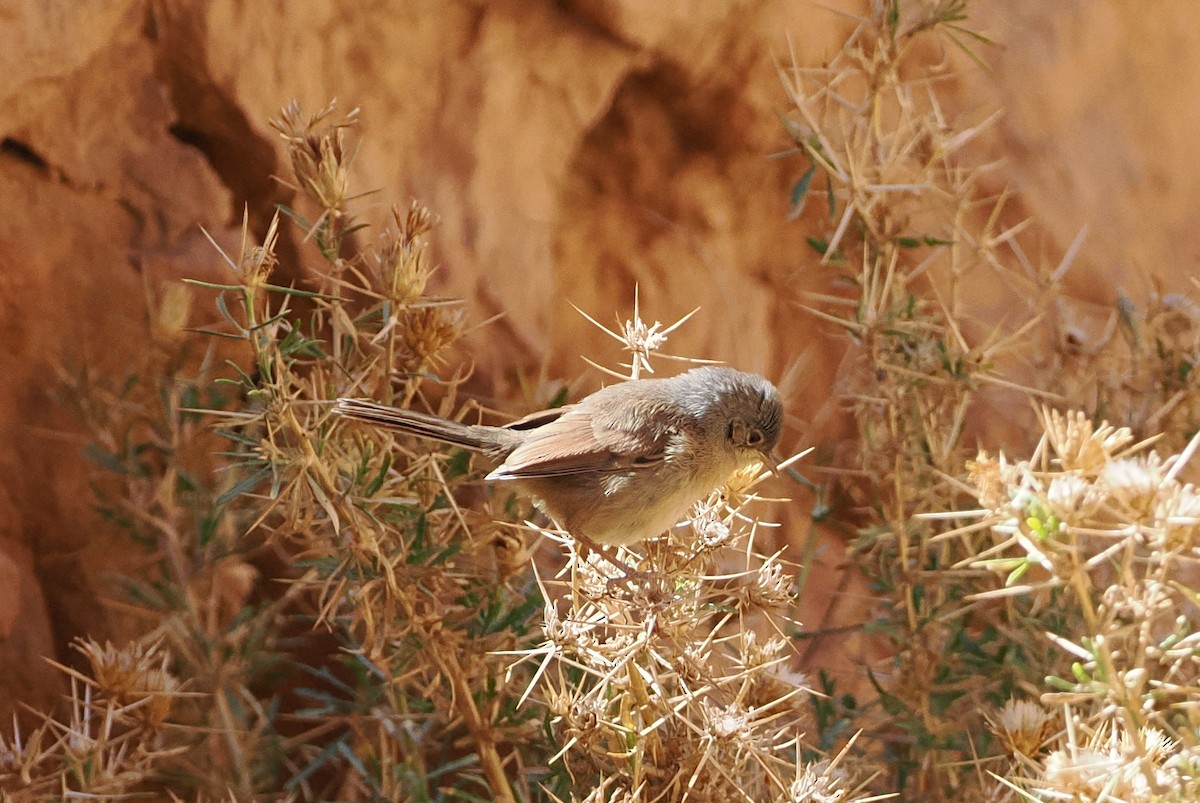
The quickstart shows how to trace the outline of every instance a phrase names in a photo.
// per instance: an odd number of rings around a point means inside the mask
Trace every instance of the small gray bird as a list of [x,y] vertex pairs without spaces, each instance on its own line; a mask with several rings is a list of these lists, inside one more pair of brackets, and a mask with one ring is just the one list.
[[782,432],[782,406],[777,389],[765,378],[724,367],[700,367],[671,378],[631,380],[603,388],[573,405],[539,412],[501,427],[466,424],[357,399],[339,399],[335,413],[355,420],[483,452],[502,461],[485,479],[513,483],[563,528],[584,543],[626,545],[661,534],[681,520],[691,505],[719,486],[740,466],[769,458]]

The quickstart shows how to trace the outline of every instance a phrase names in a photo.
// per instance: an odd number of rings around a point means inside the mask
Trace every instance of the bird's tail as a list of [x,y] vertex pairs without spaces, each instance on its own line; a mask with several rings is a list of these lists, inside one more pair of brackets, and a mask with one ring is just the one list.
[[346,398],[340,398],[334,410],[335,414],[365,423],[475,450],[493,452],[503,449],[507,444],[502,442],[504,438],[496,433],[505,431],[495,427],[470,425],[414,411],[401,409],[365,400]]

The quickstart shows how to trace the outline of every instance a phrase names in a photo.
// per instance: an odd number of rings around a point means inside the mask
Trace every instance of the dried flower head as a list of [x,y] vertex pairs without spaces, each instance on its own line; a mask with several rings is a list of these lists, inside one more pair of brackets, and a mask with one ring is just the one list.
[[718,491],[713,493],[707,498],[698,502],[689,520],[693,531],[701,545],[708,549],[714,549],[729,541],[736,534],[726,518],[725,507],[722,494]]
[[1110,498],[1120,503],[1125,510],[1136,515],[1144,514],[1151,509],[1156,496],[1164,486],[1164,479],[1168,467],[1155,451],[1148,454],[1111,461],[1104,465],[1100,473],[1100,480],[1104,485]]
[[1153,727],[1140,728],[1136,736],[1128,731],[1117,732],[1116,725],[1095,730],[1084,745],[1075,744],[1074,740],[1046,756],[1042,777],[1037,785],[1060,798],[1065,795],[1088,801],[1112,800],[1149,801],[1161,800],[1160,791],[1178,788],[1178,779],[1169,765],[1178,743]]
[[1046,757],[1043,778],[1046,785],[1056,790],[1090,800],[1111,782],[1115,773],[1119,772],[1123,762],[1120,756],[1104,751],[1087,748],[1072,749],[1068,747],[1055,750]]
[[276,249],[279,233],[279,216],[275,215],[261,245],[250,240],[248,225],[244,222],[243,227],[242,250],[236,271],[240,282],[252,294],[257,292],[265,285],[278,263]]
[[1014,511],[1020,512],[1023,508],[1023,499],[1029,495],[1029,489],[1036,485],[1030,475],[1030,468],[1027,462],[1010,463],[1003,453],[994,458],[987,451],[980,451],[974,460],[967,463],[968,478],[976,490],[976,494],[982,506],[994,512],[1008,514]]
[[1081,471],[1088,475],[1093,475],[1107,464],[1122,449],[1133,442],[1132,432],[1126,427],[1116,428],[1104,422],[1097,428],[1081,410],[1063,414],[1056,410],[1043,410],[1043,421],[1050,444],[1064,469]]
[[87,658],[92,668],[91,675],[99,689],[122,705],[130,705],[150,696],[165,696],[169,708],[170,695],[178,689],[178,682],[167,669],[170,658],[158,642],[148,645],[133,643],[119,649],[107,641],[103,646],[90,639],[76,642],[75,648]]
[[399,306],[406,306],[416,301],[424,294],[428,280],[433,271],[428,259],[427,235],[437,222],[437,218],[424,206],[414,201],[403,216],[398,208],[391,210],[398,230],[386,232],[384,242],[376,256],[384,296]]
[[1091,482],[1076,474],[1059,474],[1052,478],[1046,490],[1045,502],[1049,512],[1059,520],[1068,524],[1080,524],[1095,512],[1104,496]]
[[752,462],[741,467],[728,477],[722,489],[722,493],[726,503],[730,508],[737,510],[751,498],[753,493],[752,489],[770,474],[761,462]]
[[754,606],[766,609],[787,607],[793,600],[793,590],[794,578],[783,570],[782,564],[770,557],[753,575],[748,595],[748,602]]
[[752,714],[735,701],[723,707],[704,699],[701,708],[703,719],[702,725],[708,737],[718,742],[731,741],[737,743],[749,742],[754,735]]
[[407,370],[414,372],[441,361],[443,350],[458,340],[463,332],[464,311],[460,305],[438,304],[410,308],[400,316],[400,338],[408,351],[405,362]]
[[1181,485],[1172,482],[1163,492],[1156,496],[1154,503],[1153,514],[1157,536],[1156,543],[1162,549],[1172,551],[1185,547],[1200,544],[1200,496],[1192,484]]
[[1059,728],[1059,717],[1035,702],[1025,700],[1009,699],[999,710],[986,718],[991,730],[999,738],[1002,745],[1011,756],[1035,757]]
[[1125,755],[1131,757],[1140,757],[1154,765],[1161,764],[1177,752],[1179,741],[1170,737],[1160,729],[1152,727],[1140,729],[1139,740],[1133,739],[1131,734],[1127,732],[1122,733],[1121,742],[1118,749]]
[[828,762],[823,761],[798,767],[797,774],[788,791],[787,803],[836,803],[845,799],[847,792],[841,786],[842,780],[841,773],[834,771]]
[[[618,326],[617,330],[610,330],[576,307],[577,311],[607,335],[622,344],[623,349],[631,354],[630,362],[622,366],[630,370],[628,378],[637,379],[644,373],[654,373],[650,360],[651,356],[657,354],[668,339],[668,335],[692,317],[698,310],[694,310],[667,327],[657,321],[649,326],[640,317],[639,297],[635,290],[633,317]],[[625,376],[589,361],[592,365],[607,374],[624,379]],[[685,359],[671,355],[660,355],[669,359]]]
[[352,154],[348,153],[345,144],[345,131],[358,125],[359,108],[355,108],[340,118],[335,118],[338,103],[335,99],[325,108],[304,119],[299,103],[292,100],[270,124],[286,142],[294,174],[302,189],[329,213],[338,214],[346,200],[349,182],[348,175]]
[[755,668],[764,666],[772,663],[782,656],[787,646],[787,642],[779,636],[773,636],[764,642],[760,641],[757,633],[752,630],[747,630],[742,633],[739,646],[740,660],[741,665],[746,668]]
[[999,508],[1008,501],[1003,471],[1005,458],[1001,454],[999,458],[994,458],[986,451],[980,451],[974,460],[967,463],[968,478],[975,489],[981,504],[992,511]]

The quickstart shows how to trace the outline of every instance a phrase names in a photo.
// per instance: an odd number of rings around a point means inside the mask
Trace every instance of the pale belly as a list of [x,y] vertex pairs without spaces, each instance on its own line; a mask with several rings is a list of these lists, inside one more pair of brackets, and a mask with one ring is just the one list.
[[738,465],[731,455],[729,460],[710,463],[707,471],[698,473],[687,470],[677,463],[660,467],[651,472],[635,472],[617,475],[581,475],[525,481],[521,483],[538,502],[540,507],[570,533],[584,536],[600,544],[626,545],[660,535],[681,521],[695,503],[725,482]]

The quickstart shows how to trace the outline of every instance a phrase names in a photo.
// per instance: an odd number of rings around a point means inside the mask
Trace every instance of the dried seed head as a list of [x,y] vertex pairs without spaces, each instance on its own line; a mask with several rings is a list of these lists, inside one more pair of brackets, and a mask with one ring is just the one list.
[[460,338],[463,330],[463,309],[458,306],[437,305],[411,308],[402,316],[400,338],[409,351],[406,367],[413,372],[440,361],[441,352]]
[[1075,799],[1148,801],[1161,799],[1160,790],[1178,787],[1179,777],[1165,767],[1173,757],[1177,743],[1153,727],[1145,727],[1138,732],[1136,740],[1129,731],[1118,734],[1104,730],[1094,733],[1086,747],[1068,746],[1053,752],[1046,758],[1043,782],[1058,795],[1065,793]]
[[605,713],[602,703],[597,697],[588,695],[576,699],[570,704],[566,716],[569,727],[574,734],[586,738],[599,728]]
[[846,792],[841,786],[842,779],[840,773],[831,770],[829,763],[825,761],[807,765],[798,769],[796,778],[789,787],[787,802],[792,803],[837,803],[845,798]]
[[751,493],[751,488],[758,483],[763,474],[764,468],[763,463],[755,461],[740,467],[726,480],[723,490],[727,505],[733,509],[737,509],[746,502]]
[[1064,414],[1052,409],[1044,419],[1047,436],[1064,469],[1082,471],[1086,474],[1094,474],[1100,470],[1111,460],[1113,455],[1134,441],[1132,434],[1127,427],[1116,428],[1105,422],[1096,428],[1082,410]]
[[543,632],[547,640],[557,646],[561,652],[571,655],[589,655],[596,652],[597,641],[592,625],[573,619],[560,618],[552,603],[545,606],[545,616],[543,624]]
[[146,673],[144,695],[150,699],[144,706],[137,709],[136,713],[139,720],[149,728],[156,731],[166,722],[170,714],[179,686],[178,679],[164,669],[155,669]]
[[425,236],[436,226],[439,221],[438,217],[428,208],[414,199],[402,220],[399,210],[393,208],[393,216],[401,234],[404,247],[410,251],[415,251],[422,247]]
[[395,304],[405,306],[413,303],[423,295],[433,270],[428,261],[427,248],[427,234],[437,222],[436,217],[425,207],[414,200],[406,214],[402,215],[399,209],[392,210],[397,230],[386,233],[384,244],[376,255],[384,295]]
[[1170,488],[1156,497],[1153,512],[1158,535],[1157,546],[1169,551],[1188,546],[1195,546],[1200,540],[1200,496],[1192,484],[1183,485],[1173,484]]
[[1009,502],[1003,477],[1004,456],[1002,454],[998,460],[985,451],[980,451],[974,461],[967,462],[968,477],[975,488],[981,504],[991,510],[997,510]]
[[1164,482],[1164,477],[1167,467],[1155,451],[1145,455],[1112,461],[1106,464],[1100,473],[1100,480],[1108,490],[1110,498],[1118,500],[1127,510],[1137,513],[1141,513],[1149,509]]
[[1121,750],[1125,755],[1133,757],[1142,756],[1148,761],[1155,764],[1161,764],[1175,754],[1179,745],[1178,740],[1173,739],[1161,730],[1148,726],[1140,731],[1141,745],[1137,745],[1128,733],[1122,734]]
[[753,735],[753,727],[750,713],[735,701],[726,706],[716,705],[704,699],[700,707],[704,721],[702,726],[709,736],[716,741],[749,742]]
[[239,264],[238,275],[240,280],[245,287],[257,289],[265,285],[278,263],[274,250],[266,245],[250,245],[244,251]]
[[749,601],[752,605],[763,608],[776,608],[785,607],[792,603],[793,577],[783,571],[782,565],[773,560],[766,563],[755,573],[753,582],[749,591]]
[[345,202],[348,191],[348,170],[352,159],[345,146],[345,133],[347,129],[357,126],[359,109],[355,108],[339,119],[334,119],[338,103],[335,99],[327,107],[308,118],[303,119],[298,101],[293,101],[269,124],[278,131],[286,143],[294,174],[302,190],[315,200],[322,208],[332,213],[338,213]]
[[678,655],[675,662],[675,668],[681,678],[691,684],[700,684],[713,676],[713,670],[709,663],[710,652],[706,644],[689,641]]
[[1043,776],[1046,783],[1054,789],[1074,795],[1090,799],[1108,784],[1113,774],[1119,771],[1122,761],[1120,757],[1094,749],[1071,749],[1066,748],[1053,751],[1046,759]]
[[169,714],[179,682],[166,668],[170,657],[156,643],[148,646],[134,643],[120,649],[107,642],[103,646],[92,640],[76,642],[75,648],[87,658],[92,668],[92,676],[98,688],[120,705],[125,706],[141,703],[135,710],[137,717],[146,725],[156,729],[163,724]]
[[1057,715],[1048,711],[1038,704],[1031,701],[1010,699],[995,713],[986,717],[990,728],[1010,755],[1031,757],[1036,755],[1059,728],[1059,719]]
[[742,666],[749,668],[759,667],[771,663],[782,654],[787,645],[786,641],[778,636],[773,636],[764,643],[760,643],[757,634],[752,630],[742,631],[739,648]]
[[734,535],[733,531],[723,517],[724,507],[720,493],[716,492],[706,499],[698,503],[690,519],[691,528],[703,547],[710,549],[714,549],[730,540]]
[[1068,524],[1080,524],[1094,512],[1101,502],[1102,493],[1096,490],[1092,483],[1075,474],[1062,474],[1054,477],[1047,488],[1045,501],[1048,509],[1059,520]]

